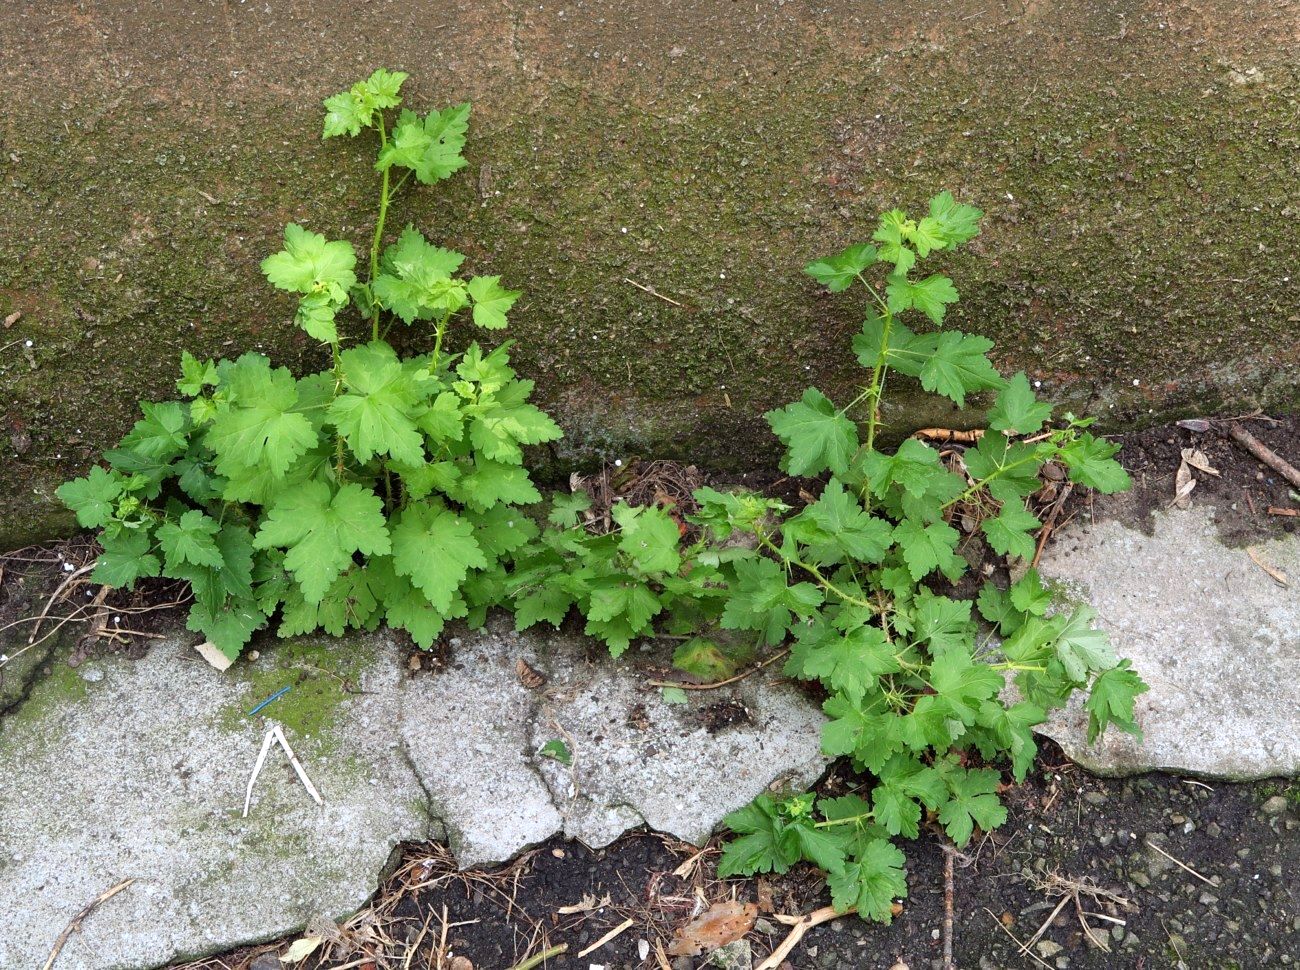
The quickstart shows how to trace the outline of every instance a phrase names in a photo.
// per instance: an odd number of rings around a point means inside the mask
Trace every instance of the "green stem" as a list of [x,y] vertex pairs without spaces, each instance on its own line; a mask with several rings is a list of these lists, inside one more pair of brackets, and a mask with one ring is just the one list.
[[[390,170],[386,167],[382,173],[380,205],[370,252],[369,284],[372,286],[378,274],[379,249],[382,241],[390,197]],[[379,307],[375,304],[372,309],[372,340],[379,341]],[[379,113],[377,126],[380,137],[381,151],[386,147],[387,141],[386,128],[382,113]]]
[[[331,403],[338,398],[343,382],[338,341],[331,342],[334,382]],[[345,461],[345,449],[344,440],[341,432],[336,431],[336,460],[335,465],[337,478],[340,484],[344,475]]]
[[1003,466],[998,467],[994,472],[983,479],[978,480],[953,499],[943,505],[940,511],[945,511],[969,498],[988,484],[1010,471],[1020,466],[1040,461],[1040,457],[1035,450],[1029,455]]
[[510,970],[532,970],[553,957],[566,953],[569,945],[565,943],[550,948],[513,966]]
[[445,332],[450,314],[445,312],[439,320],[436,328],[435,343],[432,355],[432,364],[430,370],[432,374],[436,377],[440,360],[441,349]]
[[835,594],[846,602],[870,610],[875,609],[868,601],[855,597],[840,589],[822,574],[820,570],[815,566],[785,555],[779,548],[773,544],[767,536],[760,532],[754,533],[761,544],[775,554],[785,563],[796,566],[811,574],[824,589]]
[[883,324],[881,342],[873,369],[871,384],[867,392],[869,403],[868,425],[865,447],[868,452],[873,450],[879,419],[879,407],[885,376],[887,372],[887,357],[890,334],[893,322],[893,315],[886,312],[883,318]]
[[869,811],[857,815],[831,820],[825,820],[820,822],[814,823],[814,828],[826,828],[850,824],[856,824],[860,822],[864,822],[874,817],[874,811]]

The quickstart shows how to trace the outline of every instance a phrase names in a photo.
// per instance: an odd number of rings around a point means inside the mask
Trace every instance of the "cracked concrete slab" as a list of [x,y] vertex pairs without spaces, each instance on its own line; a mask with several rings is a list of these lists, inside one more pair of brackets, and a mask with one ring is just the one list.
[[[757,677],[668,706],[629,658],[611,664],[583,637],[521,635],[496,625],[453,643],[444,669],[411,673],[400,649],[387,636],[288,641],[221,675],[194,658],[186,636],[162,641],[141,661],[109,656],[75,670],[57,664],[0,723],[0,906],[6,917],[0,940],[0,966],[28,965],[46,955],[61,929],[91,898],[125,878],[137,880],[89,917],[60,955],[59,970],[110,970],[145,967],[292,932],[318,914],[339,918],[366,902],[397,841],[446,836],[464,865],[499,861],[560,831],[599,847],[643,822],[687,840],[704,839],[720,818],[776,780],[806,785],[825,768],[818,744],[821,714],[795,690]],[[313,805],[281,755],[273,750],[256,786],[249,818],[240,817],[247,783],[269,717],[281,722],[326,805]],[[574,755],[571,767],[537,756],[541,744],[565,737]],[[520,683],[514,666],[521,657],[548,677],[531,691]],[[252,719],[245,712],[284,684],[292,689]],[[707,707],[725,703],[727,726],[711,732]]]
[[1244,549],[1224,546],[1207,511],[1194,509],[1157,514],[1151,536],[1113,520],[1073,527],[1060,534],[1040,563],[1043,577],[1060,584],[1064,596],[1093,604],[1119,655],[1128,657],[1152,689],[1137,700],[1137,719],[1144,733],[1142,741],[1112,730],[1094,746],[1086,742],[1086,717],[1078,699],[1041,731],[1061,744],[1067,755],[1096,773],[1118,775],[1161,769],[1208,777],[1241,780],[1300,774],[1300,538],[1290,535],[1252,546],[1257,559],[1290,576],[1290,586],[1282,587]]

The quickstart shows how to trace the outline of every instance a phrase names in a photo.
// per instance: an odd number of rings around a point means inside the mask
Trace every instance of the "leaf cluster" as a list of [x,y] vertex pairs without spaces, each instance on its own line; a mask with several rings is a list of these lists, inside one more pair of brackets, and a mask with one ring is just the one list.
[[[615,506],[613,530],[600,535],[584,525],[585,494],[555,499],[547,529],[517,552],[507,588],[520,629],[544,621],[557,625],[575,607],[586,619],[586,630],[619,655],[634,638],[660,633],[690,638],[677,653],[678,664],[701,677],[723,670],[715,640],[745,636],[760,646],[790,645],[785,674],[819,684],[826,694],[823,751],[849,760],[865,779],[860,794],[833,800],[763,798],[727,820],[739,837],[724,851],[723,873],[780,872],[802,859],[827,870],[836,906],[887,919],[889,897],[902,894],[901,858],[890,839],[916,837],[927,820],[959,845],[1006,820],[997,765],[1005,760],[1017,781],[1024,778],[1037,753],[1033,729],[1077,691],[1084,691],[1093,737],[1112,725],[1135,732],[1133,699],[1147,687],[1115,654],[1088,607],[1052,611],[1053,598],[1032,568],[1009,587],[987,580],[974,604],[941,593],[969,569],[954,518],[960,508],[984,509],[978,528],[988,548],[1014,562],[1033,558],[1040,523],[1026,502],[1042,485],[1040,471],[1051,461],[1080,485],[1110,493],[1128,486],[1128,477],[1113,457],[1118,447],[1089,433],[1085,420],[1052,421],[1052,406],[1038,401],[1024,372],[1005,380],[990,360],[988,339],[939,326],[958,294],[951,280],[937,272],[920,277],[919,264],[974,237],[981,213],[942,193],[918,221],[895,209],[882,216],[872,241],[810,264],[807,273],[835,293],[860,284],[868,308],[853,347],[865,371],[861,395],[843,407],[815,388],[766,418],[785,448],[784,471],[821,480],[820,494],[799,510],[754,494],[699,489],[686,522],[672,508]],[[976,394],[991,394],[986,434],[954,464],[920,440],[908,439],[890,453],[875,446],[886,377],[909,379],[964,408]],[[899,316],[922,317],[916,330]]]
[[[505,557],[535,537],[538,528],[520,507],[541,500],[524,466],[524,447],[560,438],[559,426],[528,400],[534,385],[511,368],[506,344],[488,352],[472,341],[460,355],[443,350],[448,327],[463,310],[483,331],[501,330],[519,293],[502,287],[497,276],[457,276],[464,256],[432,244],[411,226],[381,253],[382,220],[394,192],[386,173],[405,167],[421,182],[438,181],[462,167],[468,104],[419,117],[403,109],[389,135],[384,111],[399,107],[404,73],[381,71],[326,100],[325,138],[374,130],[380,143],[376,168],[384,174],[369,279],[359,279],[354,247],[293,224],[285,228],[284,248],[263,261],[262,270],[272,286],[297,295],[296,325],[330,348],[331,368],[299,378],[255,352],[214,363],[183,354],[177,401],[142,404],[143,416],[100,466],[58,490],[84,527],[99,529],[103,550],[91,579],[129,589],[142,577],[162,576],[189,581],[194,597],[188,623],[233,660],[257,630],[276,619],[280,636],[388,625],[407,630],[419,645],[430,646],[448,619],[460,616],[479,623],[505,581]],[[380,321],[426,327],[433,351],[404,359],[379,335]],[[348,340],[338,319],[352,305],[372,321],[369,341]]]
[[[988,339],[942,326],[959,294],[949,277],[917,267],[977,235],[981,213],[942,192],[918,220],[897,209],[883,214],[870,240],[808,265],[806,273],[835,294],[860,286],[867,308],[852,346],[864,373],[860,395],[841,407],[815,387],[765,418],[785,447],[784,471],[818,480],[817,495],[798,510],[761,494],[700,488],[686,517],[669,505],[615,506],[610,530],[591,528],[586,494],[554,496],[544,519],[526,510],[543,500],[524,466],[525,448],[560,438],[560,427],[528,401],[534,386],[511,368],[507,344],[452,353],[444,344],[454,320],[500,331],[519,295],[494,276],[461,275],[464,255],[433,244],[411,225],[383,246],[387,208],[408,177],[435,183],[463,167],[469,105],[419,115],[400,107],[404,73],[380,71],[325,101],[324,138],[376,134],[380,201],[366,272],[352,245],[292,224],[262,268],[270,284],[297,297],[295,323],[329,349],[330,366],[301,378],[256,352],[218,362],[182,355],[178,400],[142,404],[142,417],[101,465],[58,489],[83,526],[101,530],[94,581],[127,589],[146,576],[187,580],[194,594],[188,625],[234,659],[258,629],[275,622],[279,636],[390,625],[429,647],[452,617],[479,626],[491,606],[511,606],[518,628],[561,623],[574,611],[616,657],[638,638],[667,634],[681,639],[674,662],[699,678],[722,678],[734,668],[728,645],[788,646],[786,675],[815,683],[825,694],[822,748],[856,767],[863,783],[844,798],[762,797],[726,820],[738,837],[724,850],[721,873],[782,872],[805,860],[827,872],[835,906],[887,921],[892,899],[905,893],[904,858],[894,842],[933,824],[959,845],[1004,821],[1000,765],[1022,780],[1036,755],[1033,727],[1082,690],[1092,738],[1112,726],[1135,732],[1134,700],[1147,686],[1113,650],[1088,606],[1059,609],[1033,568],[1008,585],[986,580],[974,602],[943,595],[969,568],[955,519],[960,509],[979,509],[982,541],[1009,561],[1032,560],[1039,522],[1028,504],[1049,461],[1082,486],[1109,493],[1129,485],[1111,444],[1037,399],[1024,372],[1005,379],[990,360]],[[955,462],[914,438],[889,451],[876,443],[881,403],[887,380],[906,379],[965,408],[973,395],[991,396],[986,433]],[[432,349],[403,359],[384,338],[396,324],[423,329]],[[347,335],[348,320],[361,321],[362,336]]]

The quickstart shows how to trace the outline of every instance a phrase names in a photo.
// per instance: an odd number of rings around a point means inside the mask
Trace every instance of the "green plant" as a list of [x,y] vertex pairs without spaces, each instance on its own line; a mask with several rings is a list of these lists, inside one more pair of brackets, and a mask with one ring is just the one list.
[[[782,467],[792,475],[824,477],[819,497],[797,511],[769,498],[704,488],[695,492],[697,534],[686,544],[671,509],[615,506],[613,531],[594,535],[580,516],[588,501],[581,495],[555,499],[548,530],[517,551],[508,587],[520,629],[542,620],[558,624],[574,606],[617,656],[633,638],[659,632],[687,638],[675,658],[680,666],[707,677],[726,663],[709,629],[749,634],[768,646],[792,641],[786,674],[819,684],[826,693],[823,751],[848,758],[865,779],[858,793],[819,801],[807,793],[780,801],[764,795],[726,820],[738,837],[722,854],[720,875],[783,872],[804,859],[828,871],[835,906],[888,920],[891,897],[904,895],[903,856],[891,839],[917,837],[927,812],[958,845],[1007,818],[998,796],[1001,774],[992,765],[1008,757],[1014,778],[1022,781],[1037,752],[1032,729],[1077,690],[1086,690],[1091,737],[1113,725],[1134,732],[1133,699],[1147,687],[1092,626],[1092,609],[1050,612],[1051,597],[1033,568],[1007,587],[986,581],[975,605],[991,629],[981,637],[972,604],[939,592],[967,569],[955,516],[975,523],[994,553],[1032,559],[1039,521],[1026,506],[1049,462],[1079,484],[1109,493],[1129,486],[1128,477],[1113,457],[1118,448],[1086,431],[1089,422],[1066,415],[1061,426],[1049,427],[1053,407],[1037,400],[1024,372],[1003,380],[989,359],[989,340],[940,327],[958,292],[946,275],[913,276],[917,263],[975,237],[981,212],[942,193],[919,221],[893,210],[882,217],[873,240],[807,266],[806,273],[835,293],[860,285],[867,300],[866,320],[853,345],[867,376],[857,397],[839,408],[816,388],[766,418],[787,449]],[[879,450],[880,408],[887,381],[899,373],[964,408],[971,393],[995,391],[986,433],[955,462],[913,437],[891,452]],[[898,318],[909,311],[929,321],[933,329],[915,332]],[[1005,697],[1007,675],[1015,683],[1015,700]]]
[[[428,647],[449,617],[482,617],[505,579],[501,557],[536,535],[536,525],[516,506],[541,500],[523,466],[522,446],[557,439],[561,430],[528,400],[533,385],[510,368],[505,344],[488,353],[472,342],[462,354],[449,354],[444,342],[451,324],[463,310],[485,331],[501,330],[519,293],[502,287],[497,276],[458,277],[463,255],[434,245],[408,225],[391,245],[383,246],[389,203],[410,177],[430,185],[461,169],[470,108],[467,103],[419,116],[404,108],[388,127],[406,74],[381,70],[326,101],[324,138],[377,134],[380,195],[365,279],[357,276],[354,246],[291,224],[285,228],[284,249],[261,263],[269,282],[297,296],[295,323],[329,350],[330,367],[299,379],[258,353],[213,363],[184,354],[178,389],[189,402],[142,403],[143,417],[99,466],[57,491],[85,527],[99,528],[102,550],[92,580],[130,589],[139,578],[160,575],[189,581],[195,597],[188,622],[232,659],[278,609],[281,637],[322,628],[333,634],[386,621]],[[432,351],[403,360],[384,338],[396,321],[429,329]],[[369,336],[360,343],[342,328],[352,306]]]
[[[941,193],[918,221],[896,210],[882,216],[873,239],[806,267],[833,294],[861,285],[868,311],[853,347],[867,375],[856,398],[840,408],[816,388],[766,418],[787,449],[782,466],[790,475],[821,478],[820,494],[800,509],[751,493],[698,488],[689,517],[668,506],[614,506],[608,531],[589,527],[585,494],[556,496],[543,528],[519,507],[542,499],[523,467],[523,446],[559,438],[560,428],[527,401],[533,386],[510,369],[506,345],[451,354],[444,345],[453,318],[467,309],[478,328],[498,330],[518,296],[492,276],[458,277],[462,255],[433,245],[411,226],[383,247],[389,203],[410,177],[432,184],[462,168],[468,104],[418,116],[404,109],[388,127],[406,75],[382,70],[326,101],[325,138],[377,133],[380,197],[365,279],[358,279],[353,245],[289,225],[283,250],[261,264],[270,283],[297,296],[296,324],[329,349],[330,368],[298,379],[259,353],[214,363],[184,354],[178,389],[189,401],[141,404],[144,416],[99,467],[58,489],[83,526],[102,529],[94,581],[121,588],[158,575],[189,581],[195,597],[188,624],[232,658],[278,612],[280,635],[391,624],[428,647],[452,616],[479,625],[491,605],[512,605],[518,628],[561,622],[575,608],[616,657],[637,637],[664,634],[681,640],[673,662],[700,677],[726,677],[735,663],[725,638],[749,637],[760,647],[790,643],[786,674],[815,683],[825,692],[824,752],[847,758],[864,778],[857,791],[838,798],[763,796],[726,820],[735,834],[718,867],[721,875],[780,872],[806,860],[827,871],[835,906],[887,921],[892,898],[905,894],[904,857],[892,840],[917,837],[927,813],[958,845],[1003,821],[1000,760],[1022,781],[1037,752],[1032,728],[1082,689],[1092,738],[1112,725],[1135,733],[1134,698],[1147,687],[1113,651],[1088,606],[1052,612],[1052,598],[1033,568],[1005,586],[985,581],[974,605],[989,628],[982,636],[971,602],[943,595],[967,568],[958,524],[977,529],[993,552],[1023,561],[1033,557],[1038,520],[1026,505],[1048,464],[1081,485],[1109,493],[1129,485],[1110,445],[1069,414],[1056,426],[1023,372],[1004,380],[989,359],[990,341],[941,326],[958,293],[946,275],[912,276],[917,263],[975,237],[981,212]],[[948,458],[913,437],[889,452],[879,447],[881,401],[894,374],[965,407],[970,393],[994,392],[987,429],[976,445]],[[403,360],[384,339],[396,322],[429,328],[432,351]],[[369,334],[354,345],[342,327],[352,307]],[[915,331],[898,319],[904,312],[925,318],[933,327]],[[563,761],[568,747],[553,740],[538,752]]]

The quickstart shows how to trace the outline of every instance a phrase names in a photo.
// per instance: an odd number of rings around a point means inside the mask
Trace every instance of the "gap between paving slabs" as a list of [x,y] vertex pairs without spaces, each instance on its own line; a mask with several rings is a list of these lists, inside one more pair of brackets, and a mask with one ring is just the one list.
[[[59,970],[136,968],[295,932],[317,914],[340,918],[364,905],[398,841],[447,838],[462,867],[503,861],[559,832],[598,848],[641,824],[696,843],[705,840],[722,817],[774,782],[804,787],[823,773],[819,710],[794,689],[756,676],[727,689],[748,711],[742,722],[713,734],[697,717],[698,705],[667,705],[635,663],[612,664],[583,637],[514,634],[503,616],[484,634],[465,635],[452,649],[444,669],[428,674],[408,671],[401,650],[386,635],[327,642],[294,641],[266,650],[257,662],[218,675],[189,650],[190,636],[161,641],[140,661],[113,655],[45,678],[0,727],[0,910],[16,915],[0,940],[0,966],[20,965],[35,952],[48,953],[68,918],[107,887],[128,876],[137,882],[96,911],[69,940],[58,959]],[[240,819],[247,782],[265,732],[265,719],[279,721],[326,804],[316,807],[286,760],[272,751],[253,792],[249,819]],[[539,746],[558,734],[569,737],[573,766],[537,757]],[[533,690],[522,685],[514,665],[521,657],[548,679]],[[295,686],[250,720],[245,713],[289,678]]]

